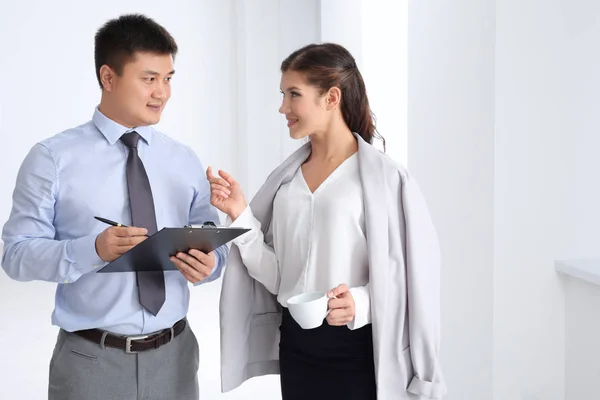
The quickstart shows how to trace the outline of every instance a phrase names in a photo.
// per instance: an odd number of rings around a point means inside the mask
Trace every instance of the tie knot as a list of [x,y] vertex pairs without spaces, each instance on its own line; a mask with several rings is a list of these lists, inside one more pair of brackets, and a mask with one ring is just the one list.
[[137,148],[138,142],[140,138],[140,136],[137,132],[133,131],[122,135],[120,139],[128,148]]

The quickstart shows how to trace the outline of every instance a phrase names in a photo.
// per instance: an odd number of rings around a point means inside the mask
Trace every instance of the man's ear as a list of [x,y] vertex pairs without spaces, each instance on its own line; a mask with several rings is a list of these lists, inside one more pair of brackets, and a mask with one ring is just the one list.
[[103,89],[107,91],[107,92],[111,92],[114,88],[114,83],[116,74],[114,70],[107,65],[103,65],[100,69],[99,73],[100,79]]

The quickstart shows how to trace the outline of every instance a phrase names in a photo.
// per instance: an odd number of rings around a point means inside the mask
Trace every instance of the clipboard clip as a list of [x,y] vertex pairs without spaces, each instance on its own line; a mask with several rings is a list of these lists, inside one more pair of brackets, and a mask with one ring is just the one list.
[[[201,228],[210,227],[216,227],[215,223],[211,221],[207,221],[202,224]],[[185,225],[184,228],[191,228],[194,226],[190,225]]]

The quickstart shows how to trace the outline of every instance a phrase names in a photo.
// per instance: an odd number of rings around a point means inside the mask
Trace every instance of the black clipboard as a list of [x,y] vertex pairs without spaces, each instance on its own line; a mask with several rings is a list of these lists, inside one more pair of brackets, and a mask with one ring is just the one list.
[[208,253],[251,230],[243,228],[224,228],[208,226],[201,227],[164,228],[105,266],[98,270],[97,273],[131,272],[146,271],[164,271],[177,270],[176,266],[170,261],[170,257],[179,252],[187,252],[191,249],[196,249]]

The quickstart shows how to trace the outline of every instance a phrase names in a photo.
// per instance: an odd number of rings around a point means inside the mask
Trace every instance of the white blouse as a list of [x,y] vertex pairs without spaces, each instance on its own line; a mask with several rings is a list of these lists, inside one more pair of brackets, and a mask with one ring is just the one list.
[[249,232],[232,241],[239,248],[242,259],[252,277],[262,283],[271,293],[276,294],[281,305],[285,307],[289,298],[300,293],[317,291],[326,292],[343,283],[347,284],[355,301],[355,319],[348,324],[349,329],[357,329],[371,322],[370,311],[368,251],[365,230],[363,195],[359,174],[356,152],[341,164],[314,192],[310,191],[300,167],[291,181],[281,186],[274,200],[272,224],[273,232],[273,248],[265,244],[260,222],[255,219],[249,206],[230,226],[252,228]]

